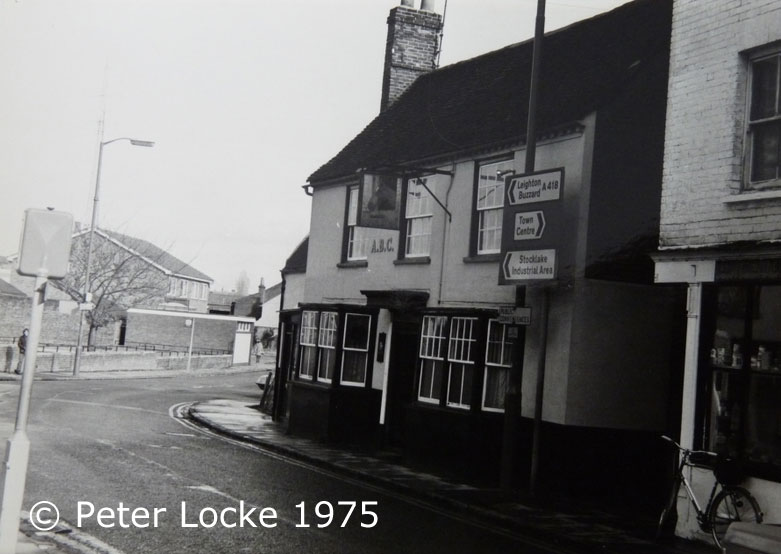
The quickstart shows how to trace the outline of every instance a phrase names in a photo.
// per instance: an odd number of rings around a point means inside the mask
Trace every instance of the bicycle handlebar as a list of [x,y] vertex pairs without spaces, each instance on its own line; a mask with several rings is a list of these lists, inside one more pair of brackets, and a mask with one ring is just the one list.
[[683,447],[671,438],[665,435],[661,435],[662,439],[672,444],[682,452],[688,455],[695,454],[700,454],[716,457],[719,455],[714,452],[703,450],[693,450]]

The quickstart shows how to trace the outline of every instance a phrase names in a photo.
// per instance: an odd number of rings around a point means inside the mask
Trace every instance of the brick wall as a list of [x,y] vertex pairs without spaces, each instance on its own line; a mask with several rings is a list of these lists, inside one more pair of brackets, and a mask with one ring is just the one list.
[[438,37],[442,22],[441,16],[435,13],[422,11],[403,6],[399,6],[391,10],[388,20],[388,30],[383,78],[381,108],[383,110],[399,97],[412,83],[420,75],[435,68]]
[[781,198],[733,202],[741,194],[746,104],[747,66],[746,51],[781,39],[781,4],[774,0],[721,0],[717,3],[698,0],[676,0],[674,7],[669,88],[660,230],[662,248],[714,245],[732,242],[781,239]]
[[[184,348],[189,346],[191,329],[185,325],[185,318],[180,315],[168,315],[164,313],[151,314],[147,313],[135,313],[131,311],[128,314],[125,344],[156,344],[171,345]],[[237,325],[235,320],[223,319],[216,318],[212,319],[195,318],[195,329],[193,339],[193,348],[232,350]]]

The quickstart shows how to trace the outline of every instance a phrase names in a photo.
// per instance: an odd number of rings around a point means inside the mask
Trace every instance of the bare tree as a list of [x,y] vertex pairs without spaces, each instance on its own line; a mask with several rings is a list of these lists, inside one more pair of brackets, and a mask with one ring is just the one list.
[[[137,250],[129,250],[107,239],[99,233],[94,233],[93,250],[88,287],[92,295],[93,308],[85,314],[89,327],[88,345],[92,345],[96,330],[122,318],[128,309],[135,307],[152,307],[163,301],[167,292],[169,280],[167,275],[155,264],[156,260],[145,252]],[[71,251],[69,274],[56,285],[74,298],[85,301],[85,275],[89,237],[85,234],[74,238]]]
[[237,294],[241,296],[245,296],[248,294],[249,286],[249,278],[246,270],[242,270],[242,271],[236,281],[235,290]]

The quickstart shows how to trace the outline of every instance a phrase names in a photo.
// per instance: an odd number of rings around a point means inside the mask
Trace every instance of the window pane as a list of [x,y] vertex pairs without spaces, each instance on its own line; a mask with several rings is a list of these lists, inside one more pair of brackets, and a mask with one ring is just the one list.
[[429,255],[430,250],[431,223],[432,219],[429,215],[428,217],[421,217],[408,220],[407,233],[407,238],[405,254],[408,256],[424,256]]
[[485,382],[484,407],[499,410],[504,410],[505,397],[509,386],[509,369],[494,367],[486,367]]
[[364,235],[364,228],[356,227],[349,227],[348,244],[348,254],[347,256],[348,260],[363,260],[367,258],[367,241]]
[[358,201],[359,200],[358,187],[350,187],[349,198],[348,218],[347,225],[352,226],[356,225],[357,221]]
[[469,407],[472,390],[472,375],[473,369],[470,365],[458,363],[450,363],[450,372],[448,386],[448,404],[457,407]]
[[421,359],[421,370],[419,398],[423,400],[438,401],[440,397],[441,385],[442,362],[428,359]]
[[417,179],[412,179],[408,181],[407,201],[405,214],[407,218],[422,216],[427,215],[431,215],[431,197],[428,190],[420,182],[424,182],[433,193],[434,181],[429,182],[426,177]]
[[777,114],[778,57],[773,57],[755,62],[752,67],[753,78],[752,83],[752,91],[751,120],[761,119],[771,117]]
[[343,353],[342,381],[356,383],[365,383],[368,353],[364,351],[359,351],[345,350]]
[[779,162],[779,135],[781,135],[781,125],[777,123],[773,123],[754,127],[752,170],[751,181],[760,181],[778,178]]
[[316,364],[316,347],[303,345],[301,348],[301,352],[300,375],[302,376],[313,377]]
[[510,172],[513,168],[513,161],[506,161],[482,165],[479,171],[477,187],[477,201],[476,206],[478,210],[496,208],[503,206],[504,189],[504,178],[505,172]]
[[318,379],[330,381],[333,377],[333,373],[335,361],[335,349],[331,348],[321,348],[319,351],[318,375]]
[[501,234],[502,224],[502,209],[489,210],[481,211],[479,215],[478,234],[478,253],[495,253],[500,251]]
[[321,318],[318,342],[319,346],[334,348],[336,344],[337,316],[337,313],[333,312],[322,312]]
[[367,350],[368,348],[369,334],[371,317],[367,315],[353,314],[347,314],[345,323],[344,348]]

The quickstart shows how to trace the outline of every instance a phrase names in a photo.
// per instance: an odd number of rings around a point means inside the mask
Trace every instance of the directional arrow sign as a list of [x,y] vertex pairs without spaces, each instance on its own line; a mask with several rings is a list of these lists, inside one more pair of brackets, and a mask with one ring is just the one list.
[[524,204],[556,200],[560,199],[563,186],[563,169],[556,169],[543,172],[507,177],[509,182],[506,187],[508,204],[512,206]]
[[502,265],[503,276],[506,282],[548,280],[556,278],[556,251],[552,249],[541,250],[511,251],[506,253]]
[[533,211],[531,212],[519,212],[515,214],[514,240],[532,240],[541,238],[545,227],[545,219],[542,211]]

